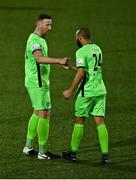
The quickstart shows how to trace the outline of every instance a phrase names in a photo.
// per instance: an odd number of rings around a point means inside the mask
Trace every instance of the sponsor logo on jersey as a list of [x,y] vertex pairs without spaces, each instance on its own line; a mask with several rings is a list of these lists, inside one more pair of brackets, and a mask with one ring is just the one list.
[[77,65],[81,65],[85,63],[84,62],[83,59],[77,59],[76,61]]
[[39,44],[33,44],[32,49],[34,51],[40,49],[41,49]]

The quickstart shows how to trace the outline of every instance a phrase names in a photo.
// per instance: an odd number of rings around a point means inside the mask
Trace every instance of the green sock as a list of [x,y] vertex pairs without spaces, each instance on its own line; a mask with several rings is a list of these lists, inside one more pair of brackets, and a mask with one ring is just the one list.
[[81,124],[75,124],[74,127],[72,135],[71,144],[71,149],[73,152],[77,152],[78,150],[78,149],[80,142],[81,139],[83,134],[83,126],[85,125]]
[[26,144],[27,147],[32,148],[33,146],[33,141],[36,135],[37,131],[37,126],[39,118],[39,116],[37,116],[37,115],[33,113],[28,123],[27,137]]
[[109,153],[108,152],[108,134],[107,129],[105,125],[106,124],[101,124],[97,126],[99,140],[102,153],[105,154]]
[[49,120],[44,118],[39,118],[39,120],[37,128],[38,139],[39,147],[39,152],[42,154],[46,152],[46,144],[48,139],[49,129]]

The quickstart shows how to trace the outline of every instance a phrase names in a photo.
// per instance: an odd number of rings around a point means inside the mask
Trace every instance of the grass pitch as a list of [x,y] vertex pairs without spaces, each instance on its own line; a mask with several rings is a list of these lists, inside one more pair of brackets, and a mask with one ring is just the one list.
[[[53,1],[46,0],[36,1],[28,0],[5,0],[1,0],[0,7],[0,64],[1,68],[0,73],[0,144],[0,178],[45,178],[65,178],[69,179],[72,178],[98,178],[136,178],[136,118],[136,84],[135,80],[136,72],[136,63],[135,59],[136,55],[136,37],[135,0],[121,0],[120,1],[114,0],[83,0],[85,1],[77,0]],[[49,56],[56,57],[70,56],[74,65],[74,54],[77,48],[75,41],[75,31],[82,26],[86,26],[90,28],[93,36],[93,41],[99,45],[103,51],[103,76],[108,90],[107,101],[106,123],[109,131],[110,153],[113,164],[107,168],[99,165],[101,157],[95,124],[88,118],[85,125],[84,135],[79,150],[79,162],[74,164],[63,160],[40,161],[37,159],[25,157],[22,153],[22,149],[25,143],[26,130],[28,120],[32,112],[30,101],[24,86],[24,52],[26,41],[30,33],[34,30],[35,18],[39,13],[45,13],[50,14],[53,18],[53,29],[47,36],[49,48]],[[69,101],[65,101],[62,96],[62,91],[69,87],[75,73],[63,70],[57,65],[52,65],[51,76],[52,114],[48,148],[52,151],[59,153],[69,147],[74,117],[74,97]]]

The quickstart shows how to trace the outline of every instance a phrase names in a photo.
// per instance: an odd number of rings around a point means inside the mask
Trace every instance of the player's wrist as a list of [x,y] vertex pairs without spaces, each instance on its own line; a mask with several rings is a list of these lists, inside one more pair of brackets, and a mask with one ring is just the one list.
[[73,95],[74,92],[72,86],[69,90],[69,94],[72,95]]
[[64,61],[64,58],[60,58],[58,62],[59,65],[65,65],[63,61]]

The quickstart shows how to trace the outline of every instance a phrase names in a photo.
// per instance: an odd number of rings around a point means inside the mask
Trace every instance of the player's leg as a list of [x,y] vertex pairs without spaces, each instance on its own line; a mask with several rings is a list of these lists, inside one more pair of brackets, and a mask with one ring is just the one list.
[[[27,133],[26,144],[23,150],[23,153],[27,155],[34,155],[38,153],[34,150],[33,145],[34,139],[36,135],[37,131],[37,127],[39,119],[39,118],[38,114],[36,110],[34,110],[32,115],[29,120],[28,124]],[[30,88],[32,89],[27,89],[28,91],[28,93],[30,97],[33,108],[35,108],[36,105],[35,98],[37,94],[37,88]]]
[[96,97],[95,103],[92,114],[93,114],[93,119],[95,122],[97,126],[98,136],[99,141],[101,149],[103,156],[103,160],[101,161],[105,164],[109,164],[110,162],[109,156],[108,145],[108,133],[105,123],[104,119],[105,113],[105,96],[98,96],[100,97]]
[[74,126],[72,135],[71,144],[71,149],[73,152],[77,152],[78,150],[79,145],[82,137],[83,136],[83,132],[84,124],[86,118],[89,117],[89,109],[88,107],[89,103],[89,99],[90,98],[86,97],[77,96],[77,98],[75,104],[75,115],[76,117]]
[[[37,125],[36,131],[37,131],[38,140],[39,148],[39,153],[41,154],[45,154],[46,150],[46,146],[48,138],[49,130],[49,125],[50,115],[51,105],[50,94],[49,90],[45,89],[45,87],[40,87],[42,88],[37,88],[36,91],[35,95],[33,99],[31,99],[33,106],[34,109],[36,114],[39,118]],[[45,159],[43,158],[42,158],[40,159]]]
[[[28,123],[27,139],[26,146],[30,148],[33,147],[33,141],[36,135],[37,131],[37,127],[39,118],[43,116],[44,116],[45,112],[43,115],[38,113],[40,112],[36,110],[34,110],[32,115]],[[48,115],[50,113],[49,111]],[[49,115],[48,116],[49,118]]]
[[104,122],[104,117],[98,117],[94,116],[93,118],[97,126],[98,136],[100,144],[101,150],[103,154],[108,154],[108,132],[106,126]]
[[62,156],[63,158],[74,162],[75,160],[76,162],[76,154],[77,154],[81,139],[82,139],[83,134],[83,130],[85,118],[83,117],[76,117],[75,122],[73,129],[71,141],[71,150],[67,152],[62,152]]
[[40,117],[36,114],[35,113],[34,111],[30,119],[29,120],[28,124],[27,137],[26,145],[28,148],[32,148],[33,146],[33,142],[37,132],[37,126],[39,118]]
[[104,122],[104,118],[102,117],[98,117],[94,116],[94,118],[93,118],[97,126],[98,136],[99,141],[103,157],[102,159],[102,163],[105,164],[110,164],[111,162],[109,158],[108,142],[108,133],[107,128]]
[[[51,105],[50,98],[50,94],[49,90],[46,89],[42,87],[40,88],[36,88],[28,89],[28,91],[32,104],[32,105],[34,109],[34,114],[30,120],[29,121],[28,125],[27,140],[27,145],[29,142],[30,146],[32,142],[33,143],[34,138],[37,132],[38,135],[39,149],[40,154],[41,153],[45,153],[43,152],[46,151],[46,143],[48,138],[49,130],[49,125],[50,113]],[[33,128],[33,139],[28,138],[32,131]],[[26,146],[23,151],[23,153],[26,149]]]
[[23,153],[27,155],[34,155],[38,153],[34,150],[34,149],[33,145],[35,136],[36,136],[37,130],[37,126],[39,118],[39,116],[38,116],[34,113],[33,113],[29,120],[28,125],[27,133],[26,144],[23,150]]
[[74,126],[72,134],[71,143],[71,148],[72,152],[75,152],[75,154],[78,150],[81,139],[83,135],[83,130],[85,118],[83,117],[76,117]]
[[46,154],[47,148],[47,146],[46,148],[49,132],[49,126],[50,114],[50,110],[48,109],[44,110],[39,110],[38,113],[39,119],[37,129],[38,140],[39,146],[39,151],[38,158],[40,159],[44,159],[48,158]]
[[85,118],[89,116],[89,112],[87,107],[88,105],[88,98],[86,98],[78,96],[76,100],[75,107],[75,113],[76,117],[74,126],[72,134],[71,143],[71,151],[69,152],[62,152],[62,156],[65,160],[66,159],[73,161],[76,161],[76,154],[78,151],[78,150],[80,143],[81,140],[83,135],[83,131]]

